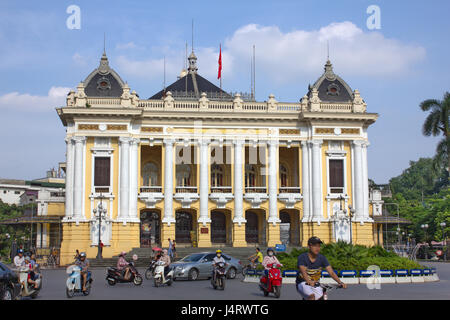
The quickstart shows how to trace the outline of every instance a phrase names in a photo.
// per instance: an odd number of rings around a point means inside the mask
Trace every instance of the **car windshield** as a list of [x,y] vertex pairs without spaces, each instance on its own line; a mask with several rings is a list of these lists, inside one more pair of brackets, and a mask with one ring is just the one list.
[[189,255],[181,259],[180,261],[187,262],[196,262],[200,260],[204,255],[205,254],[192,254],[190,255]]

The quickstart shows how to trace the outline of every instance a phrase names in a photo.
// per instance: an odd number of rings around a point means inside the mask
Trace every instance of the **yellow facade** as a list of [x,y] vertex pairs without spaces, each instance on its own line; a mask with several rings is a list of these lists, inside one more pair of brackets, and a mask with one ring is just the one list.
[[[325,73],[299,103],[283,103],[276,101],[272,94],[266,102],[244,101],[239,94],[224,100],[216,99],[205,92],[197,92],[198,100],[177,98],[169,91],[161,98],[140,100],[109,66],[105,55],[100,66],[68,96],[67,105],[57,111],[64,125],[70,127],[67,132],[67,163],[66,200],[61,257],[62,264],[70,263],[76,249],[84,251],[92,258],[97,253],[98,215],[93,213],[102,203],[105,213],[105,224],[103,257],[110,257],[137,247],[159,245],[167,248],[170,239],[178,241],[178,246],[217,247],[274,246],[283,242],[293,246],[304,246],[309,236],[318,236],[325,242],[332,242],[350,235],[353,243],[373,245],[379,231],[373,220],[367,193],[367,142],[366,128],[377,119],[377,114],[366,113],[366,106],[357,91],[348,91],[349,101],[337,103],[319,100],[319,85],[323,78],[335,79],[338,90],[351,90],[342,80],[334,75],[327,63]],[[105,82],[115,80],[120,86],[121,96],[89,96],[93,76],[102,70]],[[349,214],[354,215],[349,232]],[[329,164],[334,159],[332,175]],[[198,70],[192,67],[190,75]]]

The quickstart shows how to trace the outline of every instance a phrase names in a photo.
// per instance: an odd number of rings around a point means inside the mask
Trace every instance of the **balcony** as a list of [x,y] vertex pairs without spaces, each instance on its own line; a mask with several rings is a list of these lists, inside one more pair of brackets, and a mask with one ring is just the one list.
[[280,187],[279,190],[278,199],[283,202],[285,203],[286,209],[293,209],[296,203],[300,201],[301,201],[302,197],[301,192],[301,188],[299,187]]
[[139,199],[145,202],[146,206],[146,208],[155,208],[156,203],[164,199],[164,196],[162,192],[162,187],[160,186],[143,186],[141,187],[140,188],[140,193],[138,196]]
[[234,198],[234,196],[232,192],[232,188],[231,186],[227,187],[219,186],[214,186],[216,187],[211,187],[211,192],[209,196],[210,200],[215,202],[216,203],[218,208],[225,208],[226,204]]
[[251,207],[255,209],[260,208],[261,203],[267,200],[268,200],[267,187],[245,187],[245,189],[244,200],[245,200],[251,203]]
[[199,199],[198,188],[194,186],[176,186],[175,188],[175,192],[174,199],[177,201],[181,202],[182,208],[183,208],[187,209],[191,207],[191,204]]

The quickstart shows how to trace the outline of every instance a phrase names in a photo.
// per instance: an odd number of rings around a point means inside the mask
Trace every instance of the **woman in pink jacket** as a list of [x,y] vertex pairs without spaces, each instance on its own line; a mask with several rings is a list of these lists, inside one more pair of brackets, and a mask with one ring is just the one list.
[[282,265],[276,257],[273,249],[272,248],[268,248],[267,251],[267,256],[264,257],[262,264],[263,265],[265,269],[265,273],[267,274],[267,272],[272,264],[278,265]]

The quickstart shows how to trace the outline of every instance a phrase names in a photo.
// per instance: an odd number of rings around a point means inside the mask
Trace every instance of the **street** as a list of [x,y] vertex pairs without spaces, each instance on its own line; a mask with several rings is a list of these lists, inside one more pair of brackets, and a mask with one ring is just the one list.
[[[171,287],[163,287],[157,288],[153,287],[153,281],[144,279],[143,285],[137,287],[130,283],[117,284],[111,288],[105,281],[106,272],[104,268],[93,269],[93,287],[89,296],[76,296],[71,299],[78,300],[100,299],[107,300],[137,300],[144,299],[153,300],[162,299],[185,300],[243,300],[276,299],[272,296],[266,299],[255,283],[243,283],[241,274],[237,279],[227,281],[225,291],[219,291],[212,288],[209,280],[187,281],[175,281]],[[439,282],[416,284],[382,284],[380,289],[369,290],[366,285],[351,285],[345,290],[336,290],[330,293],[329,300],[335,300],[339,299],[346,300],[378,300],[383,299],[388,300],[397,299],[401,300],[444,299],[450,299],[450,263],[428,263],[436,268],[440,278]],[[67,276],[64,269],[56,270],[43,270],[43,287],[37,299],[42,300],[49,300],[67,299],[65,292],[65,283]],[[300,300],[300,296],[296,291],[295,286],[291,284],[285,284],[282,289],[281,300]],[[144,270],[138,270],[143,274]]]

